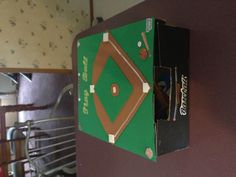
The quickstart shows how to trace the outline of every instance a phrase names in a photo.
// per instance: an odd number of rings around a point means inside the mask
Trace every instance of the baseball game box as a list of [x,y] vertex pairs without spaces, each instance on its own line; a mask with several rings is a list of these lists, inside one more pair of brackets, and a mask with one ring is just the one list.
[[113,29],[109,29],[103,32],[81,38],[77,41],[78,85],[78,116],[79,130],[83,132],[108,143],[113,146],[121,148],[148,159],[155,161],[159,155],[185,148],[189,145],[189,74],[188,69],[189,47],[189,30],[183,28],[168,26],[165,22],[151,18],[147,18],[142,20]]

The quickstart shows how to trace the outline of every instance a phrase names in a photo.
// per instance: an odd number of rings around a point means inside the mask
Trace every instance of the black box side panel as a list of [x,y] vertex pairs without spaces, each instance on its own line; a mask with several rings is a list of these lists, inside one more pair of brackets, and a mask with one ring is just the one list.
[[[160,66],[165,67],[177,68],[177,75],[176,80],[180,87],[182,83],[182,79],[183,75],[188,80],[189,76],[188,71],[189,47],[189,31],[185,29],[167,26],[165,25],[159,25],[157,30],[159,34],[159,44],[160,54],[159,52]],[[180,149],[187,147],[189,143],[189,119],[188,114],[189,116],[188,99],[188,82],[187,85],[187,104],[186,115],[180,115],[180,103],[177,105],[175,113],[175,122],[173,116],[171,117],[169,121],[165,120],[157,120],[157,143],[158,155],[160,155]],[[171,108],[172,113],[171,115],[174,115],[174,107]],[[181,100],[181,96],[179,95],[179,96]]]

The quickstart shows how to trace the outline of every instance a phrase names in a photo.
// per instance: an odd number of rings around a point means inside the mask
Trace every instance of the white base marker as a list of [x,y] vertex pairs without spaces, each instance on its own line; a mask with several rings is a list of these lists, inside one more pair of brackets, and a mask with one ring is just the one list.
[[148,83],[143,83],[143,93],[148,93],[150,89],[150,87]]
[[108,42],[109,40],[109,33],[107,32],[105,33],[103,33],[103,42]]
[[115,144],[115,136],[112,134],[110,134],[108,135],[109,139],[109,143],[114,144]]
[[90,85],[90,93],[95,93],[95,85]]

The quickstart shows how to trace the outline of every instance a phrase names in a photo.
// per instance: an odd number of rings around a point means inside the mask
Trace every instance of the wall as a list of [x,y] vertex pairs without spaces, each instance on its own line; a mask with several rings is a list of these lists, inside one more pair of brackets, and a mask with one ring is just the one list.
[[124,11],[125,10],[139,3],[145,1],[143,0],[94,0],[94,16],[97,17],[103,17],[105,19],[111,18],[113,16]]
[[90,22],[89,19],[89,1],[79,0],[42,0],[38,1],[34,0],[0,0],[0,54],[0,68],[20,68],[67,69],[71,69],[71,47],[74,36],[79,32],[89,27]]
[[191,29],[190,44],[190,62],[189,60],[190,73],[190,145],[187,149],[161,156],[156,163],[148,161],[130,153],[98,140],[78,131],[76,138],[77,141],[78,177],[149,177],[235,177],[236,171],[236,111],[235,107],[236,103],[236,41],[236,0],[230,0],[224,1],[216,0],[146,0],[145,2],[130,9],[116,16],[86,32],[81,34],[81,36],[94,32],[102,31],[135,21],[142,18],[152,16],[165,19],[170,23]]

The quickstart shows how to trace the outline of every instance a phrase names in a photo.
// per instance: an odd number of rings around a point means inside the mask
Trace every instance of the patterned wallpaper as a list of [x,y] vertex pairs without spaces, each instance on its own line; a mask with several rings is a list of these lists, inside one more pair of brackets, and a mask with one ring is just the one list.
[[71,69],[71,49],[73,38],[81,31],[89,27],[89,0],[0,0],[0,68],[6,67],[11,68],[43,68],[47,69],[51,68],[56,69]]

